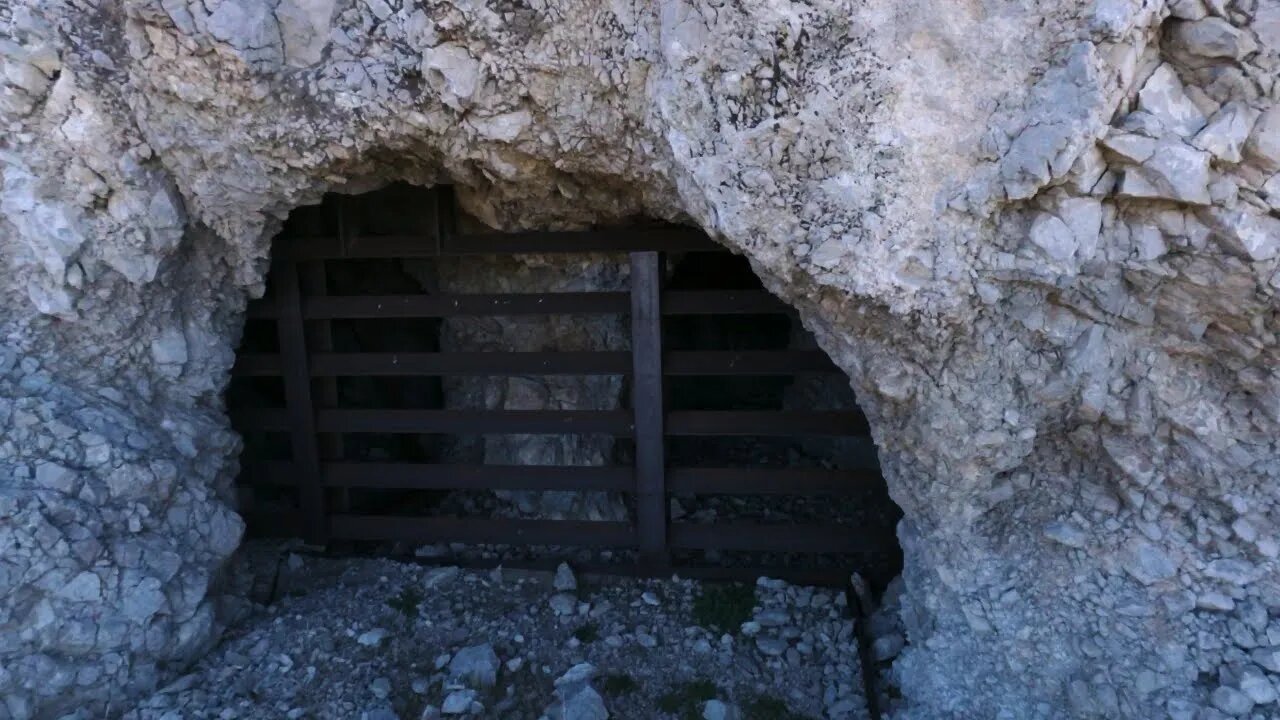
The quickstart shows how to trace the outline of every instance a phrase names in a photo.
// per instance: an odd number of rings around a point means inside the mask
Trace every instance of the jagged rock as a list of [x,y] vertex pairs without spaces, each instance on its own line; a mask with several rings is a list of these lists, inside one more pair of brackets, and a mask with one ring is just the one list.
[[1209,192],[1210,174],[1210,155],[1179,142],[1170,141],[1157,144],[1151,155],[1137,167],[1126,168],[1117,190],[1117,195],[1121,197],[1144,199],[1165,199],[1199,205],[1208,205],[1211,201]]
[[1250,161],[1266,171],[1271,172],[1280,171],[1280,106],[1273,106],[1260,115],[1245,146],[1245,155]]
[[560,563],[557,567],[553,580],[553,586],[555,590],[562,592],[569,592],[576,591],[578,587],[577,579],[571,567],[566,563]]
[[485,643],[478,645],[466,647],[458,651],[449,662],[448,673],[450,679],[466,684],[470,687],[481,689],[490,688],[496,685],[499,660],[491,644]]
[[1242,717],[1251,712],[1255,704],[1248,696],[1237,689],[1226,686],[1220,686],[1210,695],[1214,707],[1231,717]]
[[1167,63],[1159,66],[1148,79],[1139,94],[1139,109],[1151,115],[1167,130],[1182,137],[1189,137],[1204,127],[1207,118],[1187,95],[1175,70]]
[[1242,158],[1242,149],[1258,116],[1257,112],[1244,103],[1234,102],[1226,105],[1212,118],[1206,127],[1197,134],[1191,143],[1196,147],[1212,154],[1218,159],[1237,164]]
[[1223,58],[1238,59],[1257,50],[1257,45],[1249,33],[1236,27],[1222,17],[1206,17],[1192,22],[1174,23],[1169,36],[1172,40],[1174,49],[1207,58]]
[[603,699],[590,683],[596,672],[595,667],[587,663],[581,663],[571,668],[555,681],[556,702],[546,710],[546,715],[552,720],[607,720],[610,716]]

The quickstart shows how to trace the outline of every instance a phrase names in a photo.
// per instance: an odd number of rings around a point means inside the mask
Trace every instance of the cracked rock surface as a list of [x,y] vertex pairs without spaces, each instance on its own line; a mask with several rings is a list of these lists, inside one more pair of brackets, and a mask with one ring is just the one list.
[[898,717],[1263,717],[1274,714],[1280,616],[1278,300],[1280,255],[1280,6],[1273,0],[846,0],[706,2],[679,0],[119,0],[13,0],[0,6],[0,718],[56,717],[76,709],[99,715],[172,679],[199,656],[244,603],[225,569],[242,533],[229,490],[238,446],[221,404],[247,297],[261,293],[271,237],[289,210],[328,191],[361,192],[395,180],[454,183],[465,210],[496,228],[573,227],[641,215],[693,223],[750,258],[768,287],[790,303],[849,378],[872,425],[891,492],[905,514],[898,530],[906,558],[900,612],[906,641],[891,667],[904,696]]

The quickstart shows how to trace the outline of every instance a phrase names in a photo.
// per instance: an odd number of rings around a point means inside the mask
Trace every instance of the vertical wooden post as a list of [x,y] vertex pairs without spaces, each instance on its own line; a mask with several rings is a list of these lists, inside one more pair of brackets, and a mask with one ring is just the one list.
[[298,264],[292,260],[288,238],[281,238],[277,256],[273,261],[273,275],[276,286],[276,300],[278,307],[278,335],[283,372],[286,408],[289,420],[293,461],[298,474],[299,499],[303,537],[309,544],[322,545],[327,541],[327,523],[315,423],[301,295]]
[[638,530],[641,562],[650,567],[665,565],[669,562],[667,542],[667,503],[665,487],[664,420],[665,413],[662,364],[661,311],[662,257],[659,252],[635,252],[630,254],[633,380],[632,397],[634,415],[635,467]]

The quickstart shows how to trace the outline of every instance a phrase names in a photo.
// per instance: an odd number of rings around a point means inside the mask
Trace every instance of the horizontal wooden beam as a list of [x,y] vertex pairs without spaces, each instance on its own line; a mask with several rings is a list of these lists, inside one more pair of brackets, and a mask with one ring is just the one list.
[[[630,312],[628,293],[624,292],[581,292],[480,294],[432,294],[347,296],[315,296],[304,298],[303,312],[306,319],[361,319],[562,314],[626,314]],[[794,310],[766,291],[688,291],[664,290],[661,312],[668,315],[794,314]],[[276,318],[276,311],[270,297],[249,304],[248,317],[255,319]]]
[[327,353],[313,355],[311,361],[312,373],[317,376],[422,376],[581,375],[624,375],[630,372],[630,353],[623,351],[577,352],[468,352],[446,353]]
[[[570,491],[601,491],[630,492],[633,487],[632,469],[621,466],[531,466],[329,461],[321,463],[321,473],[325,486],[332,487],[407,490],[449,490],[454,489]],[[245,484],[258,485],[291,486],[297,484],[297,469],[291,461],[249,463],[242,468],[241,479]]]
[[625,314],[628,310],[628,294],[623,292],[560,292],[550,293],[462,294],[309,297],[304,300],[303,312],[305,319],[359,319],[568,314]]
[[663,373],[669,376],[743,376],[788,375],[804,373],[832,373],[840,371],[823,351],[783,351],[669,351],[664,355]]
[[668,290],[663,292],[662,311],[664,315],[714,315],[737,314],[792,314],[795,310],[765,290]]
[[667,424],[667,436],[772,436],[781,437],[804,436],[860,436],[868,433],[869,427],[865,416],[856,411],[677,411],[669,413]]
[[559,545],[605,547],[632,547],[636,540],[634,528],[629,522],[612,522],[494,519],[442,517],[382,516],[337,514],[330,517],[331,536],[339,539],[401,541],[424,543],[451,542],[520,545]]
[[[318,432],[444,434],[580,434],[597,433],[629,438],[632,433],[631,412],[624,410],[417,410],[395,409],[322,409],[317,412]],[[677,411],[667,414],[667,436],[865,436],[869,430],[866,418],[857,411]],[[287,414],[280,408],[241,409],[233,415],[233,424],[240,430],[281,432],[290,430]]]
[[754,468],[668,468],[667,473],[668,490],[673,493],[744,495],[851,495],[883,482],[879,472],[867,470],[832,470],[817,468]]
[[624,410],[421,410],[387,409],[322,409],[317,411],[317,428],[319,432],[443,434],[603,434],[628,437],[632,431],[631,413]]
[[[313,353],[308,359],[314,377],[401,376],[568,375],[630,375],[633,369],[628,351],[559,352],[357,353]],[[664,374],[671,376],[756,376],[840,372],[822,351],[672,351],[664,355]],[[278,354],[242,353],[231,371],[236,376],[279,376],[283,370]]]
[[702,524],[692,523],[673,523],[669,529],[670,543],[673,548],[696,550],[725,550],[769,552],[858,553],[878,550],[882,541],[852,526],[807,524],[795,525],[738,521]]

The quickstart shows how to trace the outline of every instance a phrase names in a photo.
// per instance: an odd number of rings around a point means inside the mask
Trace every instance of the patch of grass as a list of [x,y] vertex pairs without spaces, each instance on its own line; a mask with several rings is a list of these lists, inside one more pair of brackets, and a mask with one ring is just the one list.
[[639,689],[639,684],[633,677],[628,674],[622,673],[612,673],[605,676],[602,682],[602,688],[605,694],[611,696],[618,696],[633,693]]
[[386,605],[410,620],[416,618],[419,606],[424,599],[423,595],[413,586],[405,586],[398,595],[394,596],[386,601]]
[[745,720],[812,720],[806,716],[790,711],[786,704],[776,697],[760,695],[744,707]]
[[578,627],[573,633],[573,637],[583,644],[588,644],[596,641],[599,637],[599,628],[597,624],[593,622],[588,622]]
[[694,621],[702,627],[718,629],[723,632],[736,633],[742,624],[751,618],[756,599],[754,586],[740,583],[705,586],[694,602],[692,609]]
[[683,720],[701,720],[702,712],[702,706],[708,701],[716,698],[719,693],[718,687],[712,682],[708,680],[695,680],[678,685],[658,699],[658,710],[668,714],[675,714]]

